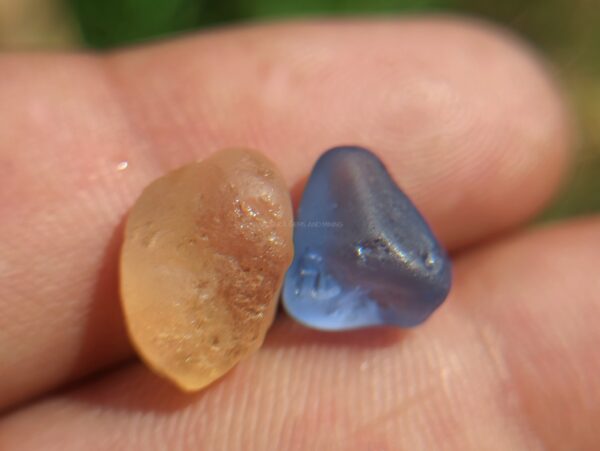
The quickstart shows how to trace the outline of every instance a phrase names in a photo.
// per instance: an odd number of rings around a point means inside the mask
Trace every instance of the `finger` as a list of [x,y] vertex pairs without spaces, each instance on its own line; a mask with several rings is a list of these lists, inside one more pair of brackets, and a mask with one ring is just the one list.
[[271,26],[219,32],[160,46],[136,49],[109,56],[4,56],[1,61],[4,82],[0,87],[1,218],[0,271],[0,359],[3,363],[0,404],[7,405],[124,358],[130,353],[117,304],[116,261],[120,233],[116,227],[146,183],[179,164],[204,156],[219,147],[240,145],[262,149],[280,166],[292,186],[307,174],[319,151],[344,142],[369,145],[378,152],[410,195],[415,199],[448,247],[456,248],[509,227],[531,215],[551,195],[566,159],[567,126],[561,103],[542,69],[527,51],[507,37],[479,25],[438,19],[402,21]]
[[[164,167],[172,168],[224,146],[248,143],[269,153],[293,185],[305,177],[322,150],[343,143],[357,143],[372,148],[382,157],[399,183],[410,193],[449,249],[466,246],[516,224],[536,213],[552,194],[565,167],[569,141],[568,120],[558,93],[535,55],[516,40],[481,24],[433,19],[391,22],[286,25],[245,30],[237,33],[219,33],[192,40],[115,55],[108,62],[130,116],[137,118],[136,127],[159,148],[156,157]],[[173,136],[186,137],[174,142]]]
[[600,263],[600,218],[534,232],[460,258],[457,265],[457,285],[449,302],[425,326],[403,333],[386,329],[340,334],[318,333],[284,321],[277,323],[261,351],[240,364],[230,375],[197,395],[183,395],[137,363],[77,390],[59,395],[7,418],[0,428],[8,449],[33,449],[59,442],[61,450],[86,448],[90,443],[101,443],[112,449],[160,449],[165,447],[187,449],[353,449],[470,450],[599,449],[600,435],[597,425],[600,420],[600,363],[598,317],[600,313],[600,283],[595,273]]

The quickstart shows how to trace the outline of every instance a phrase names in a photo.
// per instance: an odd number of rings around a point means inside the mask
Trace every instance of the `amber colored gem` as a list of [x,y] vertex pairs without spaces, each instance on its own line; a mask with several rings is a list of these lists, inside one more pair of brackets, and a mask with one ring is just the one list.
[[247,150],[223,150],[200,162],[193,163],[171,172],[148,186],[132,208],[127,221],[120,265],[122,303],[131,340],[143,360],[155,371],[171,380],[184,390],[197,390],[211,383],[232,368],[238,361],[259,348],[273,319],[283,278],[293,258],[292,221],[292,208],[286,184],[274,165],[259,153]]

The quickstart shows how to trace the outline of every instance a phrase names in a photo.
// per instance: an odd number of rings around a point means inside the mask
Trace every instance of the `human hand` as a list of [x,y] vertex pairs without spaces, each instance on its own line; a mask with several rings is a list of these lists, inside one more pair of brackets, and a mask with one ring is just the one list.
[[[555,190],[569,159],[570,127],[560,98],[538,61],[518,42],[483,25],[442,18],[371,22],[297,23],[215,31],[176,41],[103,55],[5,55],[0,58],[0,389],[0,450],[154,449],[263,450],[591,450],[600,448],[600,329],[596,325],[600,310],[600,220],[587,218],[532,230],[515,230],[543,207]],[[223,147],[241,146],[262,149],[281,169],[298,197],[300,182],[321,152],[337,144],[363,144],[375,150],[454,256],[455,280],[449,300],[422,326],[409,331],[378,329],[332,334],[309,330],[280,315],[261,349],[208,389],[194,395],[182,394],[133,359],[118,302],[117,262],[123,217],[145,185],[167,171]]]

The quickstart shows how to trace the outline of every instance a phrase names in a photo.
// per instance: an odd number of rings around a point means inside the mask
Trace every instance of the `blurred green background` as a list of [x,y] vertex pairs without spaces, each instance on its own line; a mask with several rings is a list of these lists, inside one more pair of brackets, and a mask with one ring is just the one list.
[[556,202],[543,214],[542,220],[600,211],[600,0],[324,0],[233,0],[229,1],[209,0],[0,0],[0,50],[87,47],[105,49],[211,26],[245,21],[318,15],[397,14],[412,12],[442,12],[459,13],[483,17],[515,30],[539,48],[553,64],[556,75],[563,84],[577,117],[580,138],[578,155],[574,172]]

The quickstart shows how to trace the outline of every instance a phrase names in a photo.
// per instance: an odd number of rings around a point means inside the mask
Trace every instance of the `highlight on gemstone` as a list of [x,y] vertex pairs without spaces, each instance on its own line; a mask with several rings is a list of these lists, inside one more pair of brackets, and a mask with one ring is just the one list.
[[446,298],[451,286],[451,263],[426,222],[412,202],[394,182],[382,162],[372,153],[364,148],[347,146],[334,148],[328,151],[317,161],[307,182],[297,215],[294,233],[295,258],[285,277],[283,292],[283,305],[290,316],[309,327],[324,330],[344,330],[386,325],[409,327],[422,323]]
[[120,264],[120,284],[122,303],[129,335],[140,356],[155,371],[188,391],[200,389],[223,375],[239,361],[260,347],[273,319],[282,282],[293,256],[292,226],[293,214],[287,186],[279,172],[271,162],[256,152],[247,150],[223,150],[200,162],[192,163],[168,174],[149,185],[136,202],[128,216]]

